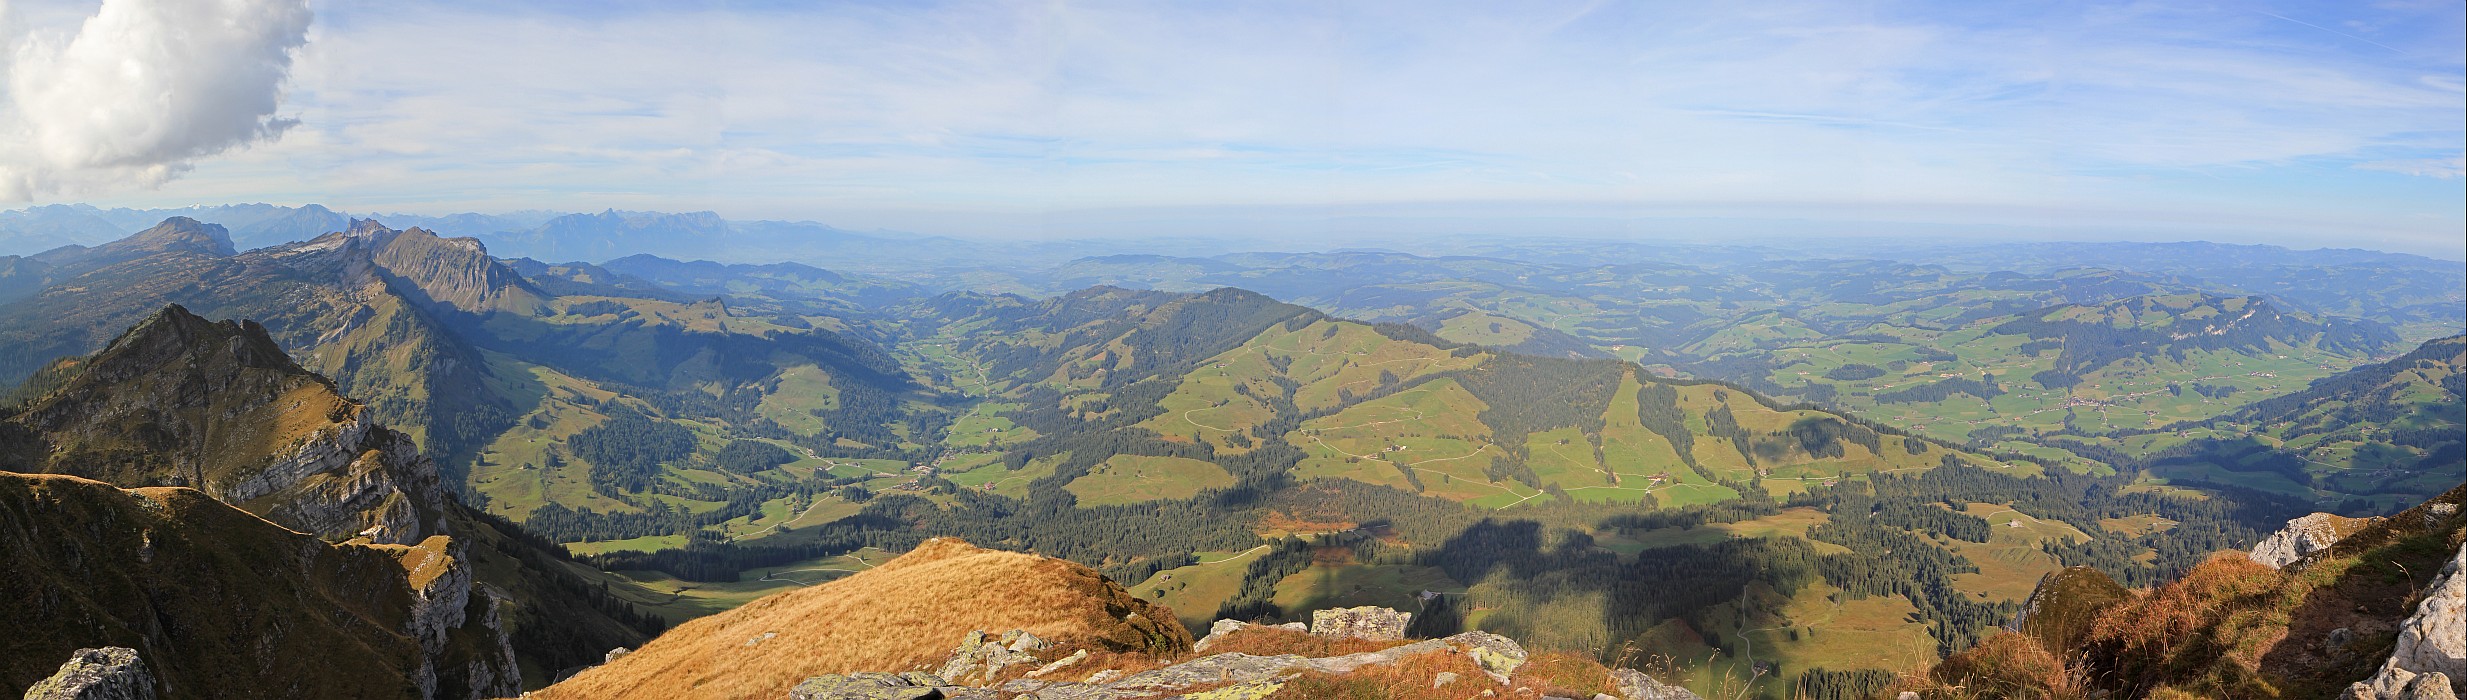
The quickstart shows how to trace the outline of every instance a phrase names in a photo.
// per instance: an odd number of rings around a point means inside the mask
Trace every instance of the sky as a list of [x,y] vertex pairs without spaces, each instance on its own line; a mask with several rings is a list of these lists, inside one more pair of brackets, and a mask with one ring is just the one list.
[[415,3],[330,0],[0,0],[0,206],[68,202],[147,207],[264,200],[368,212],[690,210],[950,235],[1038,236],[1465,232],[1604,235],[1721,234],[1726,221],[1803,224],[1809,235],[1879,235],[1905,230],[2082,239],[2207,240],[2358,247],[2467,258],[2467,4],[2454,0],[2154,3],[1650,2],[780,2]]

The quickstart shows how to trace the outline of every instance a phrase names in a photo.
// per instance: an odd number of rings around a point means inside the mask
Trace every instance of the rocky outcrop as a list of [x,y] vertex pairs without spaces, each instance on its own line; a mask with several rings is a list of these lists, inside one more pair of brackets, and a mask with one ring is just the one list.
[[2340,540],[2374,523],[2379,522],[2381,518],[2350,518],[2324,513],[2316,513],[2291,520],[2280,530],[2262,540],[2251,550],[2250,557],[2253,561],[2275,568],[2283,568],[2317,552],[2329,549]]
[[135,650],[121,647],[79,649],[50,677],[34,684],[24,695],[25,700],[155,700],[155,680]]
[[935,674],[939,677],[959,685],[974,684],[980,685],[992,683],[1005,669],[1020,665],[1036,666],[1044,663],[1033,653],[1050,647],[1048,642],[1024,630],[1013,630],[993,639],[981,631],[972,631],[965,636],[961,644]]
[[1310,633],[1319,636],[1350,637],[1381,641],[1403,640],[1412,614],[1382,607],[1363,606],[1351,608],[1324,609],[1313,611]]
[[1613,682],[1625,700],[1704,700],[1699,696],[1683,688],[1666,684],[1632,669],[1614,669],[1611,674]]
[[2462,546],[2442,571],[2441,576],[2426,592],[2415,613],[2402,624],[2393,653],[2371,679],[2351,685],[2344,697],[2348,700],[2451,700],[2467,689],[2459,686],[2467,677],[2467,546]]

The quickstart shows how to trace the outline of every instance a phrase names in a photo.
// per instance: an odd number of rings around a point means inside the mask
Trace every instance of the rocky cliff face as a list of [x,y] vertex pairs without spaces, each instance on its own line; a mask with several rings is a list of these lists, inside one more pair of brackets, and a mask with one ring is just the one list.
[[297,366],[255,322],[210,322],[172,304],[136,326],[92,357],[58,363],[50,372],[56,387],[7,420],[23,430],[11,456],[0,456],[0,464],[19,471],[70,474],[131,486],[188,486],[292,528],[337,542],[359,536],[384,544],[412,544],[443,531],[444,492],[437,470],[405,436],[367,421],[360,405],[340,396],[330,382]]

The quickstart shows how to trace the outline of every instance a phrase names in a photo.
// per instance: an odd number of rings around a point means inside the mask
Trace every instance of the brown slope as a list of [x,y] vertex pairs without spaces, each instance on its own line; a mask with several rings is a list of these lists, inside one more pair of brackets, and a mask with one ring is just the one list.
[[814,675],[888,669],[909,669],[942,661],[969,631],[1022,629],[1056,642],[1165,654],[1186,651],[1193,641],[1168,609],[1140,600],[1091,569],[1065,560],[974,547],[957,539],[937,538],[886,564],[820,586],[772,595],[738,608],[685,623],[630,654],[536,694],[546,700],[783,697],[796,683]]
[[184,488],[123,489],[77,477],[0,473],[0,572],[0,600],[10,600],[9,614],[0,615],[0,688],[23,688],[48,675],[76,649],[107,646],[135,648],[153,671],[162,697],[322,697],[343,698],[492,697],[510,690],[511,659],[493,629],[494,599],[470,589],[468,569],[453,557],[441,536],[413,545],[328,545]]

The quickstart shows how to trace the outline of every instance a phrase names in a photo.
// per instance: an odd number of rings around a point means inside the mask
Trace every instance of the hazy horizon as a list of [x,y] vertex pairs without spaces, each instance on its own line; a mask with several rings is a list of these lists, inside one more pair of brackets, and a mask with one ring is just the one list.
[[841,228],[977,238],[1093,238],[1233,235],[1297,238],[1476,234],[1661,238],[1937,236],[2006,240],[2136,240],[2363,248],[2466,260],[2467,15],[2455,1],[2193,7],[2091,5],[1997,10],[1950,3],[1792,4],[1737,8],[1603,2],[1516,6],[1263,4],[1234,7],[940,3],[912,5],[606,4],[392,6],[304,0],[240,0],[212,6],[133,0],[18,0],[0,10],[8,67],[0,130],[0,206],[79,202],[100,206],[165,207],[259,201],[317,203],[353,212],[718,211],[732,219],[814,221]]

